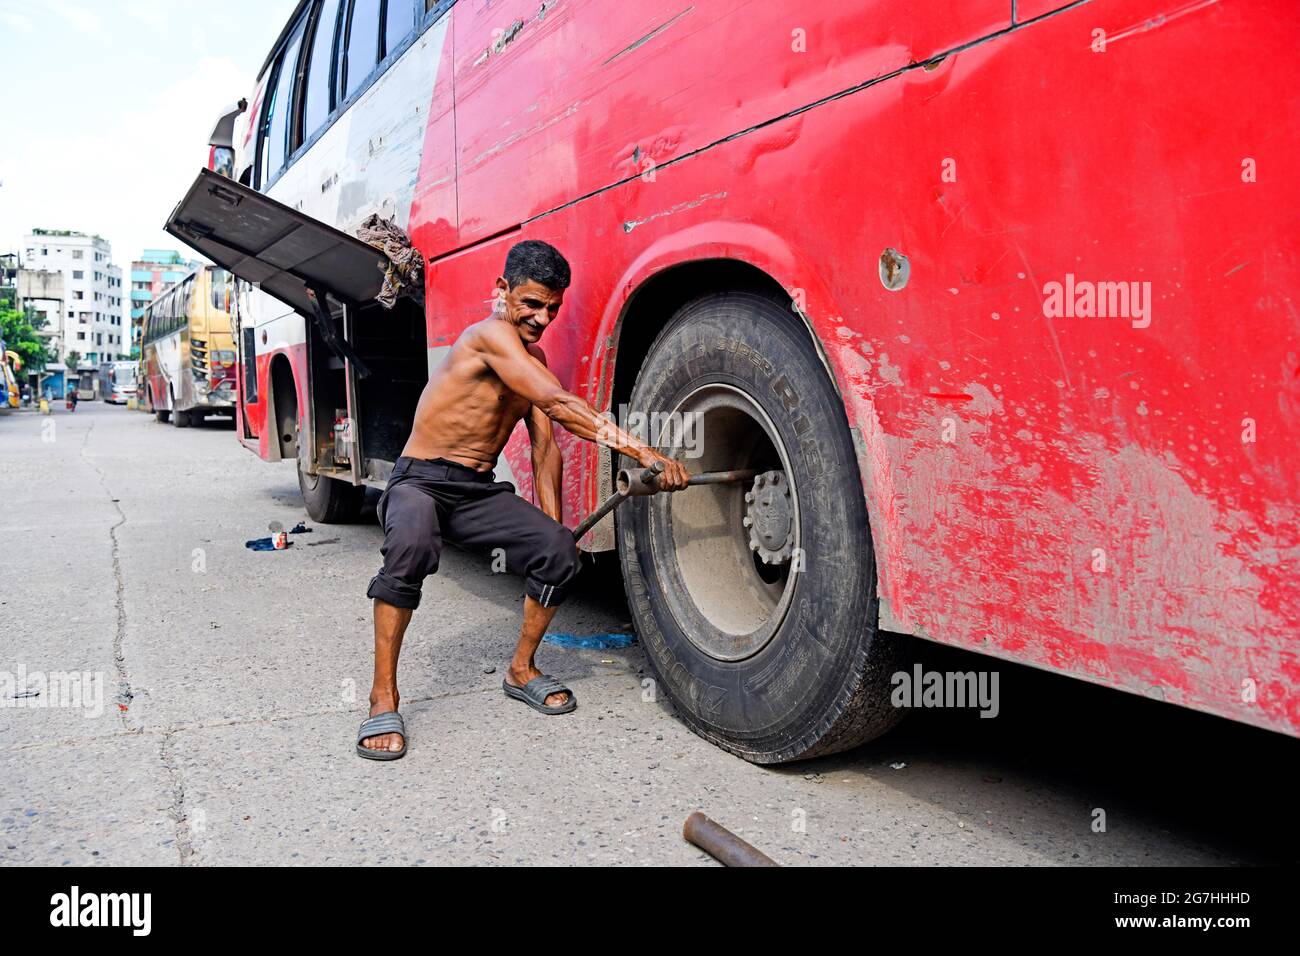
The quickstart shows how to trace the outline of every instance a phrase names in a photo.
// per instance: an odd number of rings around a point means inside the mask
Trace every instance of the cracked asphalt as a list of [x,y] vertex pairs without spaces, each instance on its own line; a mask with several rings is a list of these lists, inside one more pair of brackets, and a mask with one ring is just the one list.
[[[352,750],[370,684],[370,608],[363,592],[380,559],[372,493],[367,521],[300,534],[287,552],[252,553],[243,542],[305,519],[292,464],[267,464],[240,447],[226,424],[179,430],[129,410],[84,402],[75,414],[0,413],[0,668],[14,688],[0,706],[0,864],[713,864],[680,837],[682,822],[698,808],[786,864],[1198,865],[1295,861],[1298,850],[1280,770],[1296,760],[1296,741],[1184,710],[917,642],[926,667],[997,667],[1001,676],[1001,714],[988,721],[969,711],[919,711],[893,733],[854,752],[780,768],[754,767],[703,742],[678,722],[667,699],[646,699],[647,665],[639,649],[591,652],[543,645],[538,663],[573,687],[580,706],[574,714],[547,718],[503,697],[499,684],[516,636],[522,587],[478,557],[448,547],[409,630],[399,672],[411,751],[396,763],[363,762]],[[625,631],[629,617],[614,564],[598,562],[552,626],[573,635]],[[102,679],[102,708],[46,705],[14,682],[37,673],[86,672]]]

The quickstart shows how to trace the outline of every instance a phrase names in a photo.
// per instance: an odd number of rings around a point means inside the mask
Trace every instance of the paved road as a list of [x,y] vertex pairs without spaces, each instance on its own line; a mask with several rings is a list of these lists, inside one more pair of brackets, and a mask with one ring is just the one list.
[[[315,529],[287,552],[252,553],[243,542],[305,518],[292,466],[266,464],[241,448],[226,425],[179,430],[125,409],[84,402],[76,412],[0,414],[0,671],[102,673],[104,707],[0,707],[0,861],[7,864],[710,863],[679,836],[687,813],[699,808],[789,864],[1215,864],[1296,859],[1295,829],[1286,795],[1298,745],[1289,739],[1045,674],[1001,665],[1001,716],[983,721],[970,712],[919,711],[889,736],[852,753],[782,768],[754,767],[704,743],[683,727],[666,701],[643,701],[641,680],[649,671],[640,650],[584,651],[543,646],[539,661],[573,686],[581,706],[569,717],[546,718],[503,696],[498,685],[515,639],[521,587],[474,556],[449,548],[408,634],[401,673],[411,750],[406,759],[384,765],[356,758],[352,743],[369,687],[370,625],[364,590],[377,565],[381,534],[373,522]],[[581,635],[627,630],[627,610],[614,568],[602,563],[584,570],[584,586],[555,619],[554,629]],[[926,666],[972,667],[968,657],[924,644]],[[1105,811],[1106,832],[1093,832],[1096,808]]]

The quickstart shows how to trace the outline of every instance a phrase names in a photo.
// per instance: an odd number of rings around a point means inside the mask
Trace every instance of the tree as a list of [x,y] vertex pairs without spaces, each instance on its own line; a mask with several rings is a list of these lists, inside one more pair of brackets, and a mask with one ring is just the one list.
[[72,350],[67,353],[65,357],[65,363],[69,377],[77,371],[81,355],[78,351]]
[[49,357],[43,342],[36,332],[47,323],[29,309],[25,311],[0,307],[0,337],[5,343],[6,348],[15,352],[22,358],[24,372],[41,372],[45,367]]

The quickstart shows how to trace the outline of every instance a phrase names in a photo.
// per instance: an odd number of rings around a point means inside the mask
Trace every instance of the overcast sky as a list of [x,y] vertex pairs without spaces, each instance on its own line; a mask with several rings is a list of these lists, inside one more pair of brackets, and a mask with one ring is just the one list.
[[114,261],[125,269],[144,248],[175,248],[188,256],[192,253],[161,230],[163,222],[207,158],[207,137],[224,106],[250,94],[255,74],[295,6],[290,0],[0,0],[0,245],[0,252],[21,251],[22,237],[34,227],[95,232],[112,242]]

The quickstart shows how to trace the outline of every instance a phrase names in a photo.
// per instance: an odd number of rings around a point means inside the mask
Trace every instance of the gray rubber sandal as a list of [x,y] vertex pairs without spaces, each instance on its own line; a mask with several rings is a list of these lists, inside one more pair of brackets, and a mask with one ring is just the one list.
[[[363,721],[358,732],[356,747],[357,753],[362,757],[375,760],[393,760],[405,756],[407,749],[406,731],[403,718],[396,710],[378,714]],[[402,748],[396,751],[374,749],[363,746],[362,741],[367,738],[390,733],[399,733],[402,738]]]
[[[546,715],[556,715],[571,712],[576,708],[576,698],[570,689],[556,679],[548,675],[542,675],[531,680],[522,687],[515,687],[503,679],[503,688],[507,696],[523,701],[536,710]],[[549,706],[545,704],[546,698],[557,693],[568,693],[568,698],[565,703],[559,706]]]

